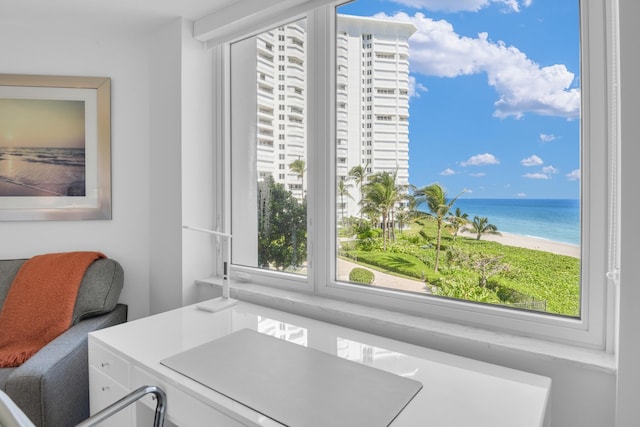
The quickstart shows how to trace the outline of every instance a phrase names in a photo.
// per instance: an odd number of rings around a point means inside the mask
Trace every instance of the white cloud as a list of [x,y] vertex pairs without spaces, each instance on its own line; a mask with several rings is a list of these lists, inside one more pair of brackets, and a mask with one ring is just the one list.
[[443,0],[394,0],[396,3],[415,8],[433,11],[456,12],[464,11],[475,12],[481,9],[489,6],[494,3],[504,7],[508,11],[519,12],[521,5],[527,7],[531,4],[531,0]]
[[419,98],[422,91],[423,92],[428,92],[428,88],[422,84],[418,82],[416,82],[416,80],[415,76],[410,75],[409,78],[409,87],[408,91],[409,97],[415,97]]
[[537,166],[542,165],[544,162],[541,158],[536,155],[533,155],[520,161],[521,164],[526,167]]
[[551,165],[550,165],[542,168],[542,172],[548,175],[555,174],[556,174],[560,171],[559,170]]
[[544,143],[547,143],[557,139],[555,135],[551,134],[549,134],[541,133],[539,136],[539,140]]
[[547,180],[551,178],[546,174],[542,173],[541,173],[526,173],[528,174],[524,174],[523,177],[531,179],[536,179]]
[[491,165],[500,164],[499,160],[493,155],[488,153],[483,153],[485,154],[480,154],[470,157],[468,160],[461,162],[461,166],[474,166]]
[[580,180],[581,176],[580,169],[575,169],[566,175],[569,181],[576,181]]
[[447,176],[456,174],[455,173],[455,171],[450,168],[448,168],[440,172],[440,175]]
[[[526,113],[564,117],[570,119],[578,118],[580,113],[580,89],[572,87],[575,77],[562,63],[543,67],[530,59],[516,47],[507,45],[501,41],[493,42],[487,33],[479,33],[477,39],[457,34],[451,24],[444,20],[436,21],[420,13],[411,16],[401,11],[392,17],[380,12],[376,17],[411,22],[416,26],[417,30],[409,40],[410,47],[411,71],[425,75],[451,78],[459,76],[486,73],[489,85],[495,89],[499,98],[494,104],[494,116],[501,118],[511,117],[520,118]],[[429,0],[402,0],[422,4]],[[443,0],[439,4],[449,3]]]
[[483,177],[487,174],[481,172],[479,173],[470,173],[469,176],[474,177]]
[[521,193],[517,193],[517,197],[527,197],[527,194],[523,192],[519,192]]

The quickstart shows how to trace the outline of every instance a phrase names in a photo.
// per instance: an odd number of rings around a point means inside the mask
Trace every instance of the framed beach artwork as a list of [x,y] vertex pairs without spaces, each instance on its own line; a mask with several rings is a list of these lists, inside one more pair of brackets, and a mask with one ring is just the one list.
[[0,221],[111,219],[110,111],[110,79],[101,77],[79,77],[0,74]]

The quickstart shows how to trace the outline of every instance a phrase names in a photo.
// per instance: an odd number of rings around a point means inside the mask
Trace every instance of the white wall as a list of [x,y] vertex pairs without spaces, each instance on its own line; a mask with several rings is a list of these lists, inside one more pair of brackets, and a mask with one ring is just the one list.
[[[192,38],[192,22],[178,18],[146,27],[107,22],[96,16],[95,21],[69,16],[9,16],[0,14],[0,73],[103,76],[112,78],[111,115],[112,220],[88,221],[36,221],[0,222],[0,259],[28,257],[42,253],[77,250],[99,250],[122,263],[125,273],[125,284],[120,301],[129,304],[129,320],[196,302],[194,278],[211,275],[213,254],[211,239],[207,236],[187,236],[182,231],[183,216],[194,225],[211,227],[212,210],[211,201],[203,204],[204,196],[212,193],[211,52]],[[180,162],[184,156],[185,170]]]
[[182,224],[212,229],[213,208],[212,201],[213,188],[212,99],[212,53],[192,37],[192,22],[177,18],[153,31],[149,37],[150,53],[150,92],[149,97],[150,119],[150,208],[149,212],[150,236],[150,295],[150,313],[158,313],[197,301],[198,291],[194,282],[198,278],[210,276],[213,271],[213,240],[209,235],[182,230]]
[[156,313],[179,307],[182,301],[181,280],[182,276],[181,257],[182,220],[181,195],[181,132],[181,75],[182,23],[181,19],[176,19],[152,33],[149,39],[150,51],[150,92],[149,96],[150,122],[150,180],[149,184],[150,204],[148,215],[150,230],[150,292],[149,297],[151,313]]
[[[182,73],[181,77],[182,91],[182,212],[183,224],[215,230],[213,201],[214,179],[213,137],[214,127],[212,123],[213,111],[212,87],[213,75],[213,58],[212,51],[193,38],[191,21],[183,21],[182,30]],[[214,272],[214,249],[222,250],[225,244],[218,239],[215,243],[211,235],[184,230],[182,248],[182,304],[190,304],[202,300],[199,289],[195,284],[195,280],[211,276]],[[220,226],[218,231],[224,231]]]
[[129,316],[136,319],[149,313],[149,125],[149,72],[146,35],[128,29],[93,26],[89,22],[76,21],[71,17],[65,21],[62,17],[36,16],[15,17],[0,14],[0,73],[99,76],[111,77],[112,81],[112,160],[112,193],[113,219],[102,221],[64,221],[0,222],[0,259],[26,257],[48,252],[75,250],[99,250],[122,263],[125,271],[125,284],[121,300],[129,304]]

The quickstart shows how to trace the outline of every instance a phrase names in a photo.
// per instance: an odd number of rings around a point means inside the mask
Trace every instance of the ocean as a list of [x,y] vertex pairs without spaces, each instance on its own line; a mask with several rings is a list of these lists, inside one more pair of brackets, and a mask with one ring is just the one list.
[[0,196],[27,196],[36,194],[50,196],[85,196],[85,151],[82,147],[78,149],[70,148],[13,147],[0,147],[0,181],[10,186],[5,195],[0,192]]
[[476,199],[460,198],[453,204],[452,213],[457,208],[469,215],[469,220],[472,220],[474,216],[485,217],[500,230],[508,233],[535,237],[560,242],[580,245],[580,201],[576,199]]

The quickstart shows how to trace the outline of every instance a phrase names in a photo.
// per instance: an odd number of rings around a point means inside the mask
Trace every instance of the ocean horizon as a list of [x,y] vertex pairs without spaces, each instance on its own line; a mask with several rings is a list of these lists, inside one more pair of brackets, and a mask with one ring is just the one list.
[[503,232],[578,245],[580,244],[580,199],[485,199],[459,198],[452,207],[451,212],[455,212],[456,208],[460,208],[462,212],[469,214],[469,220],[472,220],[474,216],[487,217],[490,223],[496,226],[499,232]]

